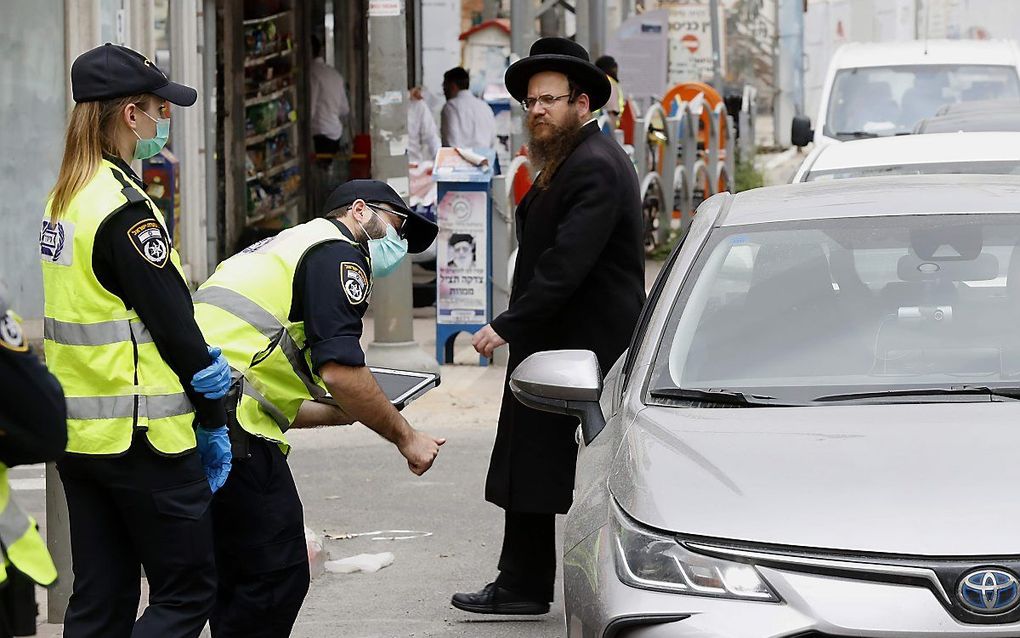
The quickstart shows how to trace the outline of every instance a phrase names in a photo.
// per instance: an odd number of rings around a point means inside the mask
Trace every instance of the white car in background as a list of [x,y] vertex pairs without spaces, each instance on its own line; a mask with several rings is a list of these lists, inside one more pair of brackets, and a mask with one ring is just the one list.
[[1020,175],[1020,132],[961,132],[900,136],[857,140],[840,144],[816,146],[803,162],[793,179],[793,183],[870,176],[941,174],[949,175],[974,174]]
[[865,138],[910,134],[918,122],[933,115],[946,105],[973,101],[1004,100],[1016,101],[1020,106],[1020,51],[1013,40],[930,40],[880,43],[852,43],[842,46],[831,59],[814,128],[809,117],[802,115],[793,118],[792,141],[795,146],[804,146],[813,140],[816,145]]

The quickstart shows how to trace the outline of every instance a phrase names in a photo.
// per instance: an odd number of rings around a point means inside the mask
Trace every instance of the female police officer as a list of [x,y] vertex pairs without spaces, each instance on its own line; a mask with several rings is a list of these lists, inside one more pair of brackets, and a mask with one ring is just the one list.
[[[74,101],[60,172],[46,208],[40,240],[45,297],[45,351],[48,366],[64,387],[68,411],[68,454],[58,465],[68,501],[74,581],[63,632],[66,637],[198,637],[213,604],[215,573],[209,505],[212,491],[224,483],[230,464],[222,397],[229,383],[229,369],[216,349],[208,350],[194,319],[189,291],[161,215],[128,163],[156,155],[167,141],[171,103],[189,107],[197,98],[196,90],[171,82],[144,55],[109,43],[80,55],[71,67],[71,82]],[[147,610],[135,621],[140,593],[139,565],[144,567],[150,591]]]

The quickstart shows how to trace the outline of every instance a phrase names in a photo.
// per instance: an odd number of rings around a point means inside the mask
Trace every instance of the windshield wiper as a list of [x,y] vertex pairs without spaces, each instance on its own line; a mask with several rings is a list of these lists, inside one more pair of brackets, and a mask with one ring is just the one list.
[[780,401],[771,396],[753,394],[722,388],[697,389],[689,388],[657,388],[650,391],[651,397],[702,402],[747,407],[769,406],[773,407],[790,406],[795,404]]
[[864,131],[841,131],[834,134],[836,138],[843,137],[848,137],[853,139],[876,138],[880,136],[878,134]]
[[990,400],[1001,399],[1020,400],[1020,387],[995,387],[976,385],[958,385],[960,386],[895,389],[837,394],[816,397],[813,401],[818,402],[833,402],[848,401],[860,399],[874,399],[919,396],[936,396],[987,395]]

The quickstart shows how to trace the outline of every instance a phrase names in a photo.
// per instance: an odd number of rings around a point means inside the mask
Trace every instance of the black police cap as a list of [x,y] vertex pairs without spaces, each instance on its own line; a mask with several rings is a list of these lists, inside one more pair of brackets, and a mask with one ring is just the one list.
[[326,200],[321,214],[326,215],[335,210],[349,206],[359,199],[369,204],[382,204],[406,218],[403,234],[408,242],[408,252],[414,254],[422,252],[430,247],[438,233],[438,227],[434,222],[412,210],[392,187],[380,180],[360,179],[349,181],[337,187]]
[[193,88],[170,81],[164,73],[142,54],[126,47],[108,43],[90,50],[77,57],[72,65],[71,72],[72,97],[76,103],[106,100],[142,94],[152,94],[181,106],[191,106],[197,100],[197,91]]

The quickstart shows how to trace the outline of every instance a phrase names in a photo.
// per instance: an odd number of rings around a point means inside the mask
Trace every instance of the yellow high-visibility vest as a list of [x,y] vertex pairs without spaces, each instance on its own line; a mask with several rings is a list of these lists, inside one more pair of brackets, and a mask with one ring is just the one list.
[[[104,159],[98,172],[72,200],[64,216],[55,224],[49,219],[52,200],[48,203],[39,241],[45,299],[44,344],[47,366],[64,388],[68,412],[68,452],[92,455],[116,455],[129,450],[134,429],[144,429],[151,445],[162,454],[175,455],[195,449],[194,409],[176,374],[161,357],[150,334],[134,310],[127,309],[121,299],[103,287],[92,268],[95,236],[105,220],[129,204],[145,201],[165,233],[165,224],[162,214],[149,197],[114,164]],[[183,276],[179,256],[146,221],[131,229],[147,240],[139,241],[154,264],[174,268]]]
[[[306,341],[304,322],[291,321],[294,277],[303,256],[313,247],[328,241],[343,241],[356,246],[331,220],[316,219],[283,231],[277,236],[259,243],[224,261],[194,295],[196,320],[209,342],[218,344],[233,368],[235,377],[243,377],[236,415],[239,424],[250,434],[277,442],[286,452],[289,448],[285,433],[294,420],[303,401],[323,397],[326,391],[321,379],[313,373]],[[357,287],[361,299],[367,300],[371,285],[371,275],[354,262],[343,262],[338,275]]]
[[40,585],[48,586],[54,583],[57,577],[56,569],[47,550],[45,542],[38,530],[34,519],[23,512],[11,498],[6,465],[0,463],[0,546],[4,560],[0,561],[0,584],[7,579],[7,563],[11,565]]

